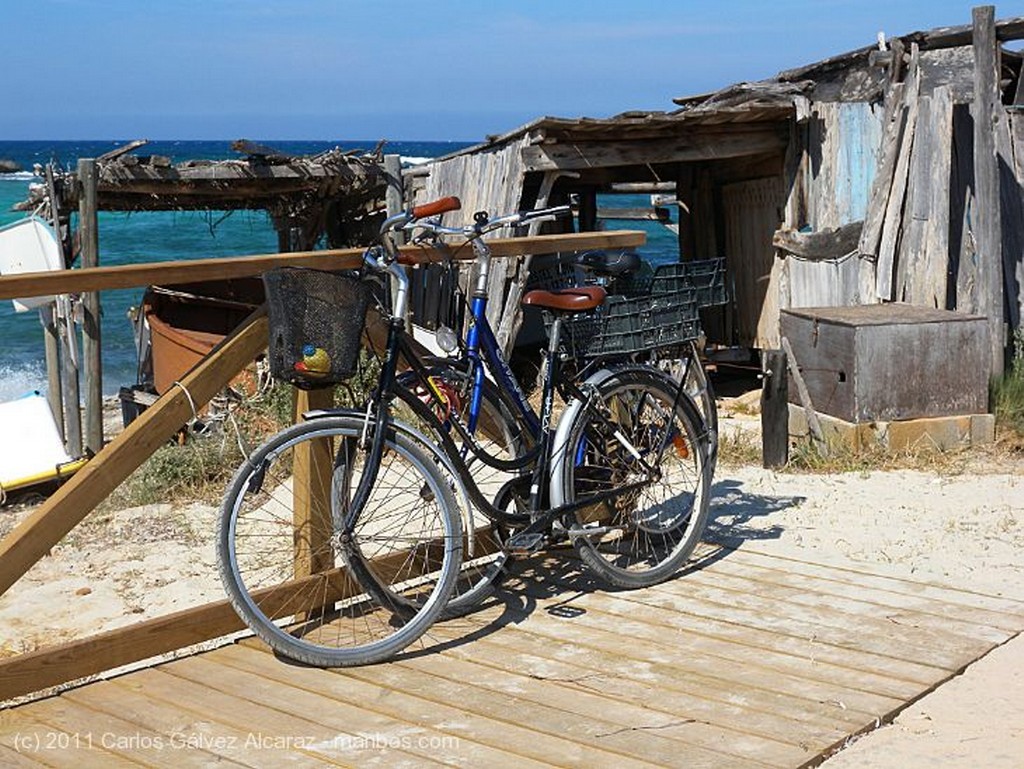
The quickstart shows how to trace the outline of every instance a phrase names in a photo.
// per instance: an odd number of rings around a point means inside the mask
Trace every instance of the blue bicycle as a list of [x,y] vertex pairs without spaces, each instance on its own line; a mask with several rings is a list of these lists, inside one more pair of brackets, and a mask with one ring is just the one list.
[[[492,219],[480,212],[466,228],[446,228],[430,218],[459,208],[458,199],[448,198],[389,218],[381,228],[381,243],[367,251],[361,276],[318,274],[314,286],[336,284],[348,293],[375,294],[388,321],[379,385],[364,410],[318,411],[264,443],[239,470],[225,498],[218,538],[221,574],[232,603],[254,631],[281,653],[319,666],[364,664],[387,658],[412,643],[437,619],[468,610],[488,594],[512,557],[571,542],[588,568],[613,585],[640,588],[674,576],[698,544],[707,516],[710,476],[706,425],[682,385],[654,366],[626,362],[617,354],[586,368],[567,364],[564,327],[579,337],[586,319],[593,323],[592,340],[622,335],[621,325],[600,312],[606,296],[601,286],[529,291],[522,304],[542,309],[551,319],[539,414],[531,406],[502,355],[485,315],[490,253],[483,234],[561,215],[566,209],[516,213]],[[418,229],[437,235],[458,235],[472,243],[475,255],[469,329],[464,348],[447,358],[421,356],[407,331],[408,277],[390,232]],[[321,331],[305,329],[283,358],[296,361],[285,377],[306,386],[343,378],[350,370],[315,370],[328,358],[306,338]],[[663,297],[646,308],[647,320],[633,345],[668,343],[672,301]],[[297,548],[309,566],[298,576],[294,565]],[[323,317],[316,311],[287,313],[291,325],[300,316]],[[272,363],[277,323],[271,312]],[[565,405],[555,420],[556,393]],[[388,277],[373,290],[374,276]]]

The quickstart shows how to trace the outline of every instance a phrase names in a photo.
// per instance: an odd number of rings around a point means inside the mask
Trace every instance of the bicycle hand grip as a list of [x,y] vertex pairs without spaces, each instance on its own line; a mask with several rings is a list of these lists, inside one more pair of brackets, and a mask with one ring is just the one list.
[[437,215],[461,209],[461,202],[458,197],[453,196],[449,196],[414,207],[411,212],[413,218],[418,219]]

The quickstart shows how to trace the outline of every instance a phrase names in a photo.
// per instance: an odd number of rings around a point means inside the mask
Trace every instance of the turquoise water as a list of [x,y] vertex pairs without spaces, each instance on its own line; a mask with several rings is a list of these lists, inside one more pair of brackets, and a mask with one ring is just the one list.
[[[180,260],[276,252],[278,238],[267,216],[261,212],[234,212],[222,219],[222,213],[192,212],[119,213],[105,212],[99,215],[100,264],[113,265],[169,260]],[[37,312],[15,313],[11,301],[1,300],[0,311],[0,402],[46,386],[42,331]],[[14,161],[27,171],[15,174],[0,174],[0,227],[24,217],[10,207],[26,198],[29,185],[40,181],[31,172],[33,165],[54,159],[63,166],[73,167],[79,157],[95,157],[115,148],[119,142],[0,142],[0,158]],[[128,310],[141,300],[141,289],[102,292],[103,386],[104,394],[116,394],[120,387],[136,382],[137,363]],[[211,142],[184,141],[178,142],[154,142],[137,152],[170,156],[174,162],[189,159],[238,157],[230,150],[228,141]],[[648,231],[648,246],[643,252],[655,262],[673,258],[677,248],[674,236],[658,224],[609,221],[607,227],[641,229]],[[438,157],[468,145],[448,142],[396,142],[387,144],[387,151],[411,159]],[[291,154],[311,154],[338,146],[348,149],[373,149],[373,142],[267,142]],[[645,196],[619,197],[606,204],[622,207],[647,205]]]

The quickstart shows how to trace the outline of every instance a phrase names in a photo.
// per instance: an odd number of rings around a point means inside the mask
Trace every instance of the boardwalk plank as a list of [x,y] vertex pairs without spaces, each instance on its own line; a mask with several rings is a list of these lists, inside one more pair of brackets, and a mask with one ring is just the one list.
[[899,593],[866,591],[854,581],[844,582],[799,574],[750,563],[738,564],[726,557],[712,572],[699,570],[685,576],[686,583],[713,584],[740,590],[749,589],[751,583],[756,584],[759,594],[784,601],[790,601],[810,606],[826,606],[858,616],[871,617],[914,627],[947,632],[975,639],[997,643],[1006,638],[1006,631],[983,623],[950,615],[949,605],[932,600],[909,596]]
[[210,749],[225,760],[256,767],[322,767],[325,763],[308,754],[271,745],[258,744],[258,729],[236,721],[250,715],[238,702],[218,696],[202,687],[173,687],[174,678],[156,669],[146,669],[114,680],[81,688],[64,694],[61,699],[73,698],[103,712],[123,714],[141,728],[162,732],[175,747],[170,752],[177,753],[182,745],[209,745]]
[[[848,733],[873,715],[834,703],[792,696],[761,688],[744,680],[746,669],[735,679],[719,678],[699,671],[716,672],[714,667],[724,667],[724,663],[687,655],[686,661],[672,665],[631,659],[591,646],[578,648],[575,644],[553,643],[550,638],[512,629],[463,646],[454,646],[444,653],[539,679],[555,681],[571,690],[613,692],[615,699],[683,717],[696,717],[728,727],[796,744],[803,740],[790,738],[793,731],[815,731],[823,736]],[[894,706],[902,701],[892,700]]]
[[[82,748],[82,741],[73,739],[74,735],[63,727],[56,728],[29,716],[25,707],[0,711],[0,766],[9,767],[74,766],[105,768],[109,767],[136,767],[140,764],[101,749],[90,751]],[[40,703],[32,703],[34,711]]]
[[753,547],[743,547],[730,552],[728,557],[739,562],[749,562],[780,570],[836,581],[854,582],[863,589],[875,589],[885,592],[931,599],[957,610],[958,616],[1002,629],[1013,631],[1024,617],[1024,601],[921,581],[870,571],[868,566],[819,556],[820,562],[807,561],[791,556],[761,551]]
[[[639,757],[631,759],[591,746],[586,746],[529,728],[518,722],[519,712],[506,712],[503,719],[494,719],[470,709],[472,703],[459,702],[439,703],[407,688],[395,689],[371,684],[351,675],[349,670],[326,671],[331,675],[323,676],[322,671],[295,667],[291,674],[302,675],[304,670],[317,673],[319,689],[329,696],[405,722],[442,730],[455,737],[483,743],[507,752],[558,766],[575,767],[580,765],[638,767],[656,765]],[[239,645],[225,648],[217,654],[233,663],[246,662],[255,669],[284,667],[272,654],[253,646]]]
[[722,622],[776,634],[781,637],[829,646],[840,651],[862,652],[876,657],[878,666],[886,665],[889,670],[902,669],[904,661],[914,663],[917,669],[926,668],[921,673],[923,682],[933,679],[936,672],[926,669],[955,670],[963,656],[979,656],[992,647],[991,643],[973,642],[968,639],[954,648],[945,649],[910,643],[892,634],[871,633],[869,628],[862,628],[858,617],[850,616],[837,624],[813,608],[779,605],[774,607],[755,596],[729,596],[713,589],[702,589],[695,584],[692,591],[683,592],[688,586],[675,582],[682,589],[669,592],[655,590],[623,592],[621,598],[634,606],[695,614]]
[[[757,734],[745,729],[723,726],[714,714],[687,709],[673,713],[658,706],[658,700],[665,696],[652,687],[645,702],[631,702],[619,695],[617,682],[606,678],[604,691],[597,687],[594,678],[588,688],[565,686],[563,680],[537,677],[515,671],[512,659],[504,669],[460,658],[449,650],[438,659],[409,659],[400,664],[435,678],[441,691],[448,691],[454,697],[460,696],[464,688],[461,682],[469,682],[473,687],[531,702],[540,707],[550,706],[581,717],[588,726],[596,729],[599,744],[608,732],[632,734],[645,740],[642,749],[651,749],[650,739],[664,740],[668,755],[677,755],[680,749],[689,752],[690,745],[723,754],[720,763],[738,758],[765,765],[791,766],[810,757],[805,750],[773,735]],[[823,732],[812,729],[815,744],[829,741]],[[844,736],[839,732],[828,735],[833,739]]]
[[[424,764],[439,762],[453,766],[524,767],[538,767],[547,765],[464,740],[460,741],[458,753],[453,748],[453,740],[437,730],[383,716],[371,710],[328,696],[322,689],[327,676],[333,678],[328,671],[309,669],[309,676],[295,675],[293,668],[275,661],[274,666],[245,664],[233,659],[229,665],[220,662],[214,657],[195,657],[188,666],[178,666],[174,672],[196,682],[216,681],[219,689],[235,692],[244,692],[246,697],[284,708],[288,712],[300,713],[319,724],[335,735],[351,735],[351,739],[335,739],[313,748],[317,751],[343,759],[347,753],[347,745],[352,742],[376,745],[394,745],[415,756]],[[426,659],[436,659],[432,654]]]
[[673,649],[696,647],[743,656],[743,647],[748,650],[745,659],[773,668],[780,665],[785,671],[792,663],[801,668],[822,666],[823,672],[817,680],[836,681],[850,687],[902,699],[946,673],[942,669],[824,643],[813,637],[790,635],[709,616],[696,601],[689,611],[647,605],[630,599],[632,590],[619,593],[585,596],[558,607],[560,615],[567,615],[566,630],[575,622],[582,626],[578,632],[585,634],[589,629],[620,628],[618,632],[633,638],[645,638],[663,647],[658,656],[668,663],[677,658]]
[[[771,761],[756,761],[711,750],[702,745],[681,746],[677,741],[663,737],[660,731],[672,728],[679,723],[656,714],[641,724],[623,725],[585,713],[577,713],[517,693],[501,692],[456,680],[449,676],[428,674],[401,664],[373,666],[345,670],[345,678],[354,678],[382,687],[409,692],[438,704],[457,702],[477,713],[499,720],[515,715],[516,722],[540,733],[573,741],[582,748],[595,747],[613,754],[613,762],[617,767],[634,755],[642,755],[648,760],[663,766],[672,766],[684,749],[688,766],[696,768],[705,767],[763,767],[780,765]],[[547,686],[549,697],[557,701],[559,693],[557,686]],[[432,660],[442,672],[446,668],[448,661],[441,657]]]
[[917,692],[920,685],[895,680],[860,670],[853,670],[743,644],[652,625],[619,615],[604,615],[592,609],[573,617],[538,617],[516,632],[537,636],[562,659],[573,661],[585,660],[596,651],[618,658],[626,665],[642,664],[683,688],[696,688],[718,696],[735,697],[738,690],[758,703],[773,703],[780,711],[802,716],[809,707],[843,722],[861,723],[864,716],[875,718],[902,704],[906,700],[892,691]]
[[[980,656],[1005,637],[1005,632],[987,640],[952,632],[947,628],[933,628],[923,631],[914,625],[895,622],[888,616],[876,616],[876,607],[870,605],[858,613],[845,610],[827,599],[819,601],[784,600],[770,593],[772,586],[750,579],[727,585],[725,577],[715,574],[695,579],[688,578],[657,586],[643,593],[640,600],[651,605],[665,605],[657,597],[663,595],[681,595],[718,607],[733,608],[758,615],[763,614],[795,622],[798,628],[805,627],[823,640],[847,637],[851,626],[855,626],[862,638],[875,640],[863,647],[901,659],[909,659],[948,669],[965,655]],[[829,636],[820,635],[815,627],[829,630]]]
[[165,767],[169,769],[192,766],[209,766],[215,762],[225,766],[241,766],[235,762],[220,762],[215,754],[186,745],[173,745],[167,735],[158,730],[145,728],[112,714],[92,709],[71,696],[61,696],[42,700],[33,711],[34,715],[56,729],[75,736],[83,751],[96,751],[102,756],[107,753],[113,754],[131,763],[136,762],[144,766]]

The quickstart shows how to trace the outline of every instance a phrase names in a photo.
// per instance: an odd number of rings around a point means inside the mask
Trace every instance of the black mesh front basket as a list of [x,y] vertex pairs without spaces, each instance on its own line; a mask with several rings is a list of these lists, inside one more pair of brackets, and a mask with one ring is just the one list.
[[330,386],[346,379],[355,372],[367,308],[370,300],[372,287],[355,276],[301,268],[276,268],[264,274],[269,321],[269,356],[271,372],[274,377],[304,389]]

